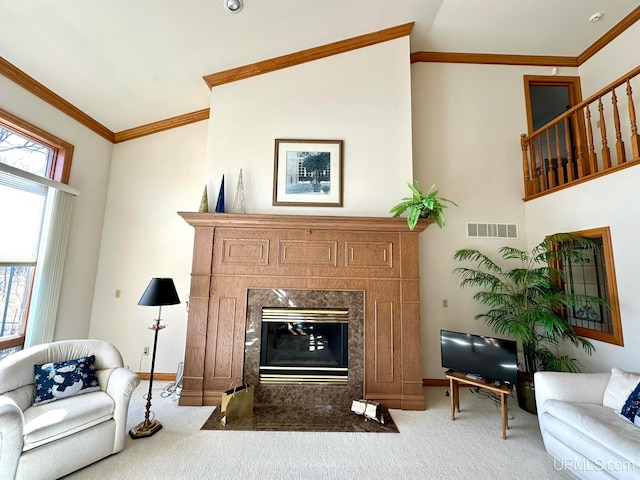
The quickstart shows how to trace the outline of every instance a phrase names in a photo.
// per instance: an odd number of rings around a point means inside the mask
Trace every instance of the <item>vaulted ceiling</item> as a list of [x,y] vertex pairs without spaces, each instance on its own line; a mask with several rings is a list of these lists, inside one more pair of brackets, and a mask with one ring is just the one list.
[[[0,56],[110,130],[115,132],[208,108],[210,93],[203,76],[415,21],[410,37],[411,52],[453,52],[560,56],[577,57],[623,19],[640,7],[640,0],[309,0],[245,0],[241,13],[233,14],[223,9],[223,0],[116,0],[102,1],[0,0]],[[604,14],[598,23],[589,22],[589,17],[598,11]]]

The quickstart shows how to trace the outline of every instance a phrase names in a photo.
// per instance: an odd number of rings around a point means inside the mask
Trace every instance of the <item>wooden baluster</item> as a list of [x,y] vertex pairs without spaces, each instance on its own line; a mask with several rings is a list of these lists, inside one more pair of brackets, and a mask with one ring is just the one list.
[[613,119],[614,121],[616,141],[616,154],[617,164],[619,165],[626,162],[626,154],[622,137],[618,108],[617,103],[617,98],[614,87],[612,91]]
[[565,180],[564,170],[562,162],[561,143],[559,132],[559,124],[555,123],[555,135],[556,151],[556,155],[557,161],[556,161],[558,180],[558,185],[563,185],[566,183]]
[[549,129],[546,129],[547,157],[548,164],[547,168],[547,172],[548,182],[549,188],[552,188],[556,186],[553,158],[551,148],[550,138],[550,134]]
[[567,153],[567,176],[568,182],[572,182],[575,178],[574,171],[574,162],[573,158],[571,141],[570,130],[569,118],[565,116],[564,121],[564,125],[566,134],[565,137],[565,146]]
[[527,144],[528,154],[530,166],[531,184],[532,189],[532,193],[539,193],[540,189],[538,180],[537,173],[535,158],[535,143],[530,138]]
[[629,115],[630,119],[631,131],[631,135],[630,139],[632,150],[633,159],[636,160],[640,159],[640,137],[638,133],[634,103],[632,95],[632,90],[629,79],[627,79],[626,94],[627,92]]
[[528,144],[525,134],[521,134],[521,141],[522,161],[523,175],[525,198],[526,198],[532,195],[533,191],[531,178],[530,174],[528,152]]
[[587,126],[588,148],[588,154],[590,174],[596,173],[598,171],[597,156],[595,152],[595,149],[593,137],[593,133],[590,110],[588,104],[586,107]]
[[584,159],[583,157],[582,146],[581,127],[583,118],[581,118],[582,114],[581,110],[576,110],[574,113],[574,120],[575,146],[576,152],[575,159],[577,167],[577,171],[578,179],[585,177]]
[[535,141],[535,137],[529,138],[529,155],[531,174],[532,175],[533,189],[534,193],[538,193],[541,191],[540,184],[539,173],[539,169],[537,163],[537,154]]
[[604,117],[602,99],[598,98],[598,104],[599,116],[601,137],[602,141],[602,152],[603,170],[611,169],[611,162],[610,151],[608,145],[606,127],[605,119]]
[[542,145],[542,136],[540,133],[537,138],[538,140],[538,149],[540,160],[539,164],[539,168],[540,188],[542,192],[548,190],[547,177],[545,173],[544,162],[544,155]]

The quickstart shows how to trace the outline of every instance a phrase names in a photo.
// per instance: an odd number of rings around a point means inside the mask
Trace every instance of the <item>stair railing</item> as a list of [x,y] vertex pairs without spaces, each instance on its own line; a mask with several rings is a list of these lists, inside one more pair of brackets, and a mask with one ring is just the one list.
[[[533,198],[613,172],[640,163],[640,141],[635,110],[632,83],[640,81],[640,65],[585,100],[576,105],[532,133],[521,135],[522,161],[523,165],[525,200]],[[623,86],[626,98],[619,101],[616,89]],[[614,143],[615,154],[612,158],[610,143]],[[628,116],[628,123],[619,119]],[[636,91],[640,91],[640,85],[636,84]]]

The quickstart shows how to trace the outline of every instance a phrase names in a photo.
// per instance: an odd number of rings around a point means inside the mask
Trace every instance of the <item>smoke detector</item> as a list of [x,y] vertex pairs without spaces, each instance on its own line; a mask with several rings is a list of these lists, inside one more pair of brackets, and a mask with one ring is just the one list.
[[596,12],[598,13],[595,13],[589,17],[589,22],[593,23],[597,23],[598,22],[603,18],[604,14],[605,13],[600,12]]

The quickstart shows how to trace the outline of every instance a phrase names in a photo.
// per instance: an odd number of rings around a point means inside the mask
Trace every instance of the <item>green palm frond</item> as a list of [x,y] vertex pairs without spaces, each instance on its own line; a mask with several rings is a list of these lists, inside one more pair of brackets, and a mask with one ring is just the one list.
[[580,366],[577,360],[566,355],[558,355],[557,350],[565,340],[589,354],[595,350],[592,343],[578,335],[566,318],[564,312],[575,310],[585,306],[610,308],[609,303],[602,298],[567,292],[557,284],[563,279],[563,271],[556,267],[566,261],[577,262],[581,261],[584,248],[592,249],[598,247],[593,241],[567,233],[558,233],[550,236],[529,251],[525,251],[508,246],[498,249],[499,261],[475,249],[462,249],[455,252],[454,259],[473,264],[453,269],[453,273],[460,278],[460,287],[477,289],[472,298],[486,308],[486,312],[475,315],[475,319],[484,321],[496,333],[514,338],[522,344],[525,372],[532,374],[538,370],[555,370],[578,371]]
[[498,249],[503,259],[516,259],[520,260],[523,264],[529,261],[529,253],[525,251],[512,247],[505,246]]
[[454,259],[461,261],[467,261],[477,263],[479,268],[483,268],[491,272],[496,273],[501,273],[502,269],[488,256],[475,249],[462,249],[455,252]]

